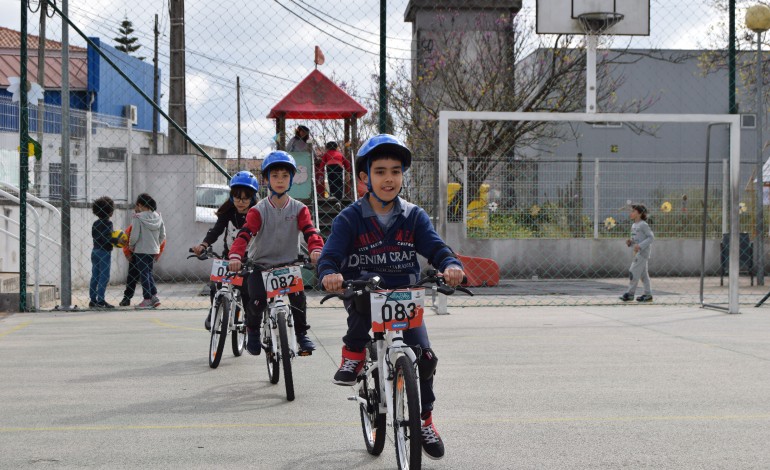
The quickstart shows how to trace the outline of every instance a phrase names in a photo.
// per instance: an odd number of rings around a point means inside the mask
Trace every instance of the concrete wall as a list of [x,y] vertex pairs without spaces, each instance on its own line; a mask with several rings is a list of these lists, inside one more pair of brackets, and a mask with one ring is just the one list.
[[[446,243],[461,254],[494,259],[500,267],[501,278],[529,278],[533,276],[561,278],[604,277],[626,277],[633,254],[622,239],[463,239],[462,224],[450,223],[447,227]],[[655,239],[649,268],[652,276],[700,276],[701,241],[697,239]],[[706,275],[719,275],[720,240],[706,240]]]

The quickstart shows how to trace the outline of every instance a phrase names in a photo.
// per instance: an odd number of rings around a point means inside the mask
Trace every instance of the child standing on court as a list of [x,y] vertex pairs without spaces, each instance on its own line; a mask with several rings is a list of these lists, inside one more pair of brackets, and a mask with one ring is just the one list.
[[[340,292],[344,280],[365,280],[380,275],[384,288],[395,288],[416,283],[421,272],[417,254],[424,256],[432,266],[443,272],[446,283],[454,287],[460,284],[464,276],[461,263],[435,231],[427,214],[423,209],[400,198],[404,173],[411,166],[412,152],[393,135],[381,134],[370,138],[361,147],[356,158],[355,166],[359,179],[366,184],[368,191],[365,196],[343,210],[333,221],[332,232],[322,253],[317,270],[324,288],[328,291]],[[431,347],[424,321],[422,326],[404,331],[404,339],[407,344],[421,347],[422,355],[419,362],[421,403],[421,437],[423,450],[432,460],[444,457],[444,446],[433,422],[432,413],[435,396],[433,392],[433,376],[437,363],[437,358]],[[345,301],[348,329],[343,339],[342,358],[340,366],[334,377],[334,383],[340,385],[353,385],[364,364],[366,344],[370,341],[371,307],[369,297],[361,297],[354,302]]]
[[110,219],[114,212],[114,201],[109,197],[104,196],[95,200],[92,205],[92,211],[98,218],[92,225],[93,248],[91,256],[92,266],[92,274],[90,282],[89,294],[90,298],[89,307],[101,309],[111,309],[115,307],[105,301],[106,288],[110,278],[113,224]]
[[[247,212],[245,223],[232,243],[229,255],[229,270],[234,273],[242,269],[242,260],[248,249],[248,258],[258,265],[273,265],[290,263],[296,259],[299,252],[298,238],[301,233],[304,237],[312,263],[316,263],[323,247],[323,240],[312,222],[310,211],[304,204],[288,195],[297,167],[294,158],[283,150],[269,153],[262,163],[261,172],[270,192],[270,197],[261,200]],[[260,329],[263,314],[267,305],[267,296],[261,271],[255,270],[248,278],[248,294],[252,301],[252,309],[246,309],[246,325],[249,333],[246,347],[251,355],[260,355],[261,349]],[[300,350],[309,352],[315,350],[315,345],[307,335],[306,300],[304,292],[289,294],[289,301],[294,311],[295,332]]]
[[635,204],[631,206],[630,218],[633,222],[631,230],[631,238],[626,241],[627,246],[632,247],[634,253],[634,257],[630,267],[630,284],[628,290],[619,298],[623,301],[632,301],[639,281],[642,280],[644,287],[644,293],[635,299],[639,302],[651,302],[653,299],[648,271],[648,264],[651,254],[651,245],[654,240],[654,235],[651,229],[647,223],[647,208],[642,204]]
[[137,198],[129,243],[129,250],[134,258],[142,287],[144,300],[135,307],[139,309],[147,309],[156,307],[160,305],[160,301],[157,296],[157,291],[153,277],[153,269],[154,261],[159,257],[161,244],[165,239],[165,229],[161,215],[156,212],[157,203],[148,193],[142,193]]

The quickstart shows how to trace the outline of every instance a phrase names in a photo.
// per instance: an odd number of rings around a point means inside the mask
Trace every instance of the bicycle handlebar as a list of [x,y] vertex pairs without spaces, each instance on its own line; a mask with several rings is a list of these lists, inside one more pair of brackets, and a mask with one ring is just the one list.
[[[322,305],[325,301],[335,297],[344,301],[382,288],[380,285],[381,279],[379,276],[375,276],[368,280],[349,280],[343,282],[343,293],[332,293],[325,295],[320,302]],[[462,286],[451,287],[447,285],[442,275],[438,274],[436,270],[431,269],[426,272],[426,276],[418,281],[417,284],[400,287],[393,289],[382,289],[391,291],[407,288],[420,287],[426,284],[436,284],[438,292],[447,295],[452,295],[458,290],[471,296],[475,295],[470,290]],[[463,282],[468,282],[464,276]]]
[[194,258],[201,260],[206,260],[212,258],[223,259],[223,256],[214,252],[213,248],[209,246],[199,255],[194,254],[194,250],[191,248],[188,249],[188,252],[193,254],[187,257],[187,259]]

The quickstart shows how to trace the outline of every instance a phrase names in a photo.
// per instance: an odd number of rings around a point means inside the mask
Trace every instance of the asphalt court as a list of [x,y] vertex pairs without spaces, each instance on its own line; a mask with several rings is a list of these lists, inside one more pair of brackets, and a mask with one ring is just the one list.
[[[686,306],[635,305],[629,306],[450,308],[451,315],[425,317],[438,358],[435,421],[448,449],[442,461],[426,461],[423,468],[699,468],[770,468],[770,312],[765,309],[744,309],[744,314],[732,315]],[[269,385],[263,356],[234,358],[228,345],[218,370],[207,367],[208,334],[203,328],[204,311],[176,310],[14,314],[0,319],[0,353],[3,379],[0,383],[0,468],[133,468],[384,469],[397,467],[390,438],[381,457],[370,457],[365,450],[356,406],[346,400],[351,389],[330,384],[338,363],[346,313],[340,308],[311,308],[311,336],[319,347],[313,356],[294,360],[295,402],[286,402],[282,383]]]

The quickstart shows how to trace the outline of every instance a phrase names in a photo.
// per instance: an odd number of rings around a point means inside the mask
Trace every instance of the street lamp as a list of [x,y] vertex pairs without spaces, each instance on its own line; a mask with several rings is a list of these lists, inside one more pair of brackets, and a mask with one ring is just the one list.
[[760,4],[749,7],[746,13],[745,22],[747,27],[756,33],[757,54],[756,61],[756,85],[757,91],[756,100],[757,118],[756,116],[757,136],[756,191],[756,215],[757,221],[756,262],[757,284],[764,285],[764,227],[763,198],[763,135],[762,137],[764,108],[763,101],[763,81],[761,51],[761,45],[762,33],[770,29],[770,7]]

